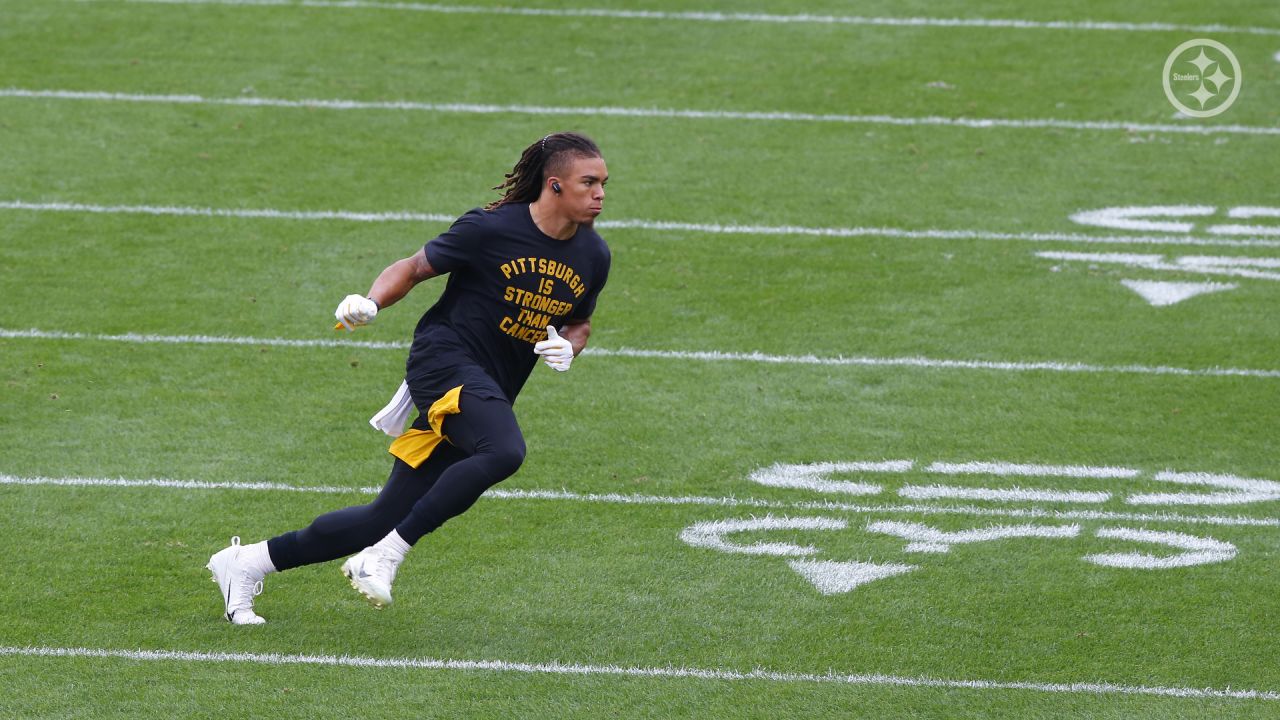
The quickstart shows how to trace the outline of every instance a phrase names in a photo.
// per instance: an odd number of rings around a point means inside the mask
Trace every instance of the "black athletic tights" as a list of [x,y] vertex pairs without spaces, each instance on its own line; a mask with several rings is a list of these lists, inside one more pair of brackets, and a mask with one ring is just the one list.
[[371,504],[341,509],[316,518],[308,527],[269,539],[268,551],[277,571],[345,557],[379,541],[394,528],[410,546],[448,520],[466,511],[487,489],[515,473],[525,457],[525,443],[511,407],[505,400],[476,398],[463,392],[460,403],[461,412],[444,418],[443,431],[450,441],[442,442],[417,470],[397,458],[384,488]]

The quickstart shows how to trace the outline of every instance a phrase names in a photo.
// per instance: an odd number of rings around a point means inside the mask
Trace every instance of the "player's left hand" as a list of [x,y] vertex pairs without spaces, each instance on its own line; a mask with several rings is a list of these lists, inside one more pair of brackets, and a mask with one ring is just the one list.
[[547,326],[548,339],[537,343],[534,347],[534,352],[541,357],[548,366],[559,372],[563,372],[568,370],[574,357],[572,345],[569,340],[560,336],[554,326]]

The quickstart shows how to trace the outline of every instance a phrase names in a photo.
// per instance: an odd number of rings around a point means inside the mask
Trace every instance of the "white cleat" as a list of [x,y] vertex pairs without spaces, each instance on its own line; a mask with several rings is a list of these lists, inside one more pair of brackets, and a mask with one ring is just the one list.
[[342,565],[342,572],[350,581],[352,587],[361,593],[375,608],[380,609],[392,604],[391,588],[399,563],[395,557],[371,545],[349,559]]
[[253,572],[249,568],[240,558],[241,545],[239,536],[231,537],[231,545],[212,555],[206,567],[212,572],[212,580],[218,584],[224,599],[225,618],[234,625],[251,625],[262,624],[267,621],[253,611],[253,598],[262,592],[262,577]]

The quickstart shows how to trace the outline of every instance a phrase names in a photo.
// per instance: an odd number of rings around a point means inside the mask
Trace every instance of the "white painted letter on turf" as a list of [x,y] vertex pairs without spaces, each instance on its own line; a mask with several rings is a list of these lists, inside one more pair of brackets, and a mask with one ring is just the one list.
[[944,553],[949,551],[952,545],[982,542],[1008,538],[1034,537],[1049,538],[1064,538],[1076,537],[1081,529],[1078,525],[1056,526],[1023,525],[1013,526],[1000,526],[953,532],[943,531],[918,523],[895,521],[878,521],[868,524],[867,531],[894,535],[909,541],[904,551],[915,552]]
[[1226,492],[1204,493],[1153,493],[1132,495],[1125,499],[1128,504],[1141,505],[1217,505],[1240,504],[1280,500],[1280,482],[1206,473],[1162,471],[1155,476],[1155,480],[1188,485],[1202,485],[1226,489]]
[[[1154,220],[1153,218],[1179,218],[1186,219],[1203,218],[1217,214],[1217,208],[1210,206],[1179,205],[1167,206],[1111,207],[1077,212],[1069,216],[1071,220],[1080,224],[1122,230],[1184,234],[1191,233],[1195,227],[1195,222],[1171,220]],[[1280,224],[1251,224],[1227,223],[1208,226],[1205,230],[1214,235],[1255,236],[1280,236]],[[1280,207],[1239,206],[1227,209],[1227,217],[1233,220],[1249,220],[1259,218],[1280,218]]]
[[753,518],[742,520],[726,520],[698,522],[684,529],[679,537],[690,546],[717,550],[722,552],[740,554],[802,557],[815,554],[818,550],[811,546],[801,546],[780,542],[743,545],[728,542],[724,537],[729,534],[742,532],[776,530],[841,530],[847,528],[847,521],[842,519],[818,517],[796,518],[766,516],[762,518]]
[[1080,212],[1071,215],[1070,219],[1076,223],[1114,229],[1150,232],[1190,233],[1195,225],[1190,222],[1155,221],[1149,218],[1176,218],[1201,217],[1214,214],[1216,208],[1212,206],[1183,206],[1112,207]]
[[848,481],[831,480],[826,477],[832,473],[867,472],[907,472],[914,465],[912,460],[897,461],[845,462],[829,462],[805,464],[789,464],[779,463],[752,472],[750,479],[759,484],[774,487],[805,489],[826,493],[839,493],[855,495],[872,495],[880,493],[883,489],[881,485]]
[[[1089,253],[1047,251],[1035,253],[1038,257],[1056,260],[1119,265],[1146,270],[1186,274],[1213,275],[1274,281],[1280,281],[1280,258],[1186,256],[1170,258],[1155,254]],[[1152,306],[1161,307],[1173,305],[1196,296],[1236,289],[1237,283],[1154,281],[1147,280],[1122,279],[1121,284],[1138,294]]]
[[1104,491],[1065,491],[1042,489],[1010,488],[974,488],[939,485],[925,486],[907,485],[899,489],[899,496],[912,499],[940,499],[944,498],[1006,502],[1052,502],[1075,503],[1103,503],[1111,499],[1111,493]]
[[1102,528],[1095,533],[1099,537],[1165,545],[1186,551],[1175,555],[1162,557],[1137,552],[1096,554],[1085,556],[1083,560],[1100,566],[1133,569],[1165,569],[1218,563],[1230,560],[1236,555],[1237,549],[1233,544],[1209,538],[1202,538],[1175,532],[1163,532],[1126,528]]
[[[1209,233],[1220,235],[1249,235],[1253,236],[1270,235],[1280,235],[1280,225],[1269,224],[1262,225],[1225,224],[1212,226],[1207,229]],[[1274,218],[1280,218],[1280,208],[1272,207],[1259,207],[1244,206],[1232,208],[1227,215],[1233,219]]]

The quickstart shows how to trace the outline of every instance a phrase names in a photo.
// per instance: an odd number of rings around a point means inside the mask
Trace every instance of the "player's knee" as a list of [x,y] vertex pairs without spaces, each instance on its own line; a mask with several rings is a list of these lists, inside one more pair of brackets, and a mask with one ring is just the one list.
[[526,453],[526,448],[523,438],[518,437],[495,445],[489,458],[491,472],[501,479],[511,476],[517,471],[524,461]]

